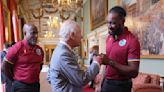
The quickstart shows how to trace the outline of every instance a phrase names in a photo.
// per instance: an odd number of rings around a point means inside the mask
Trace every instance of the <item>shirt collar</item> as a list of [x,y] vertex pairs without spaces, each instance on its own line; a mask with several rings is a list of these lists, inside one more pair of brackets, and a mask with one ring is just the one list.
[[[115,39],[118,41],[122,39],[125,35],[129,34],[129,32],[127,27],[125,27],[122,34],[117,37],[119,38]],[[111,35],[110,34],[110,36],[111,36]],[[112,36],[112,38],[113,38],[113,37]]]
[[72,52],[73,50],[70,45],[69,45],[65,42],[61,40],[60,39],[60,43],[64,44],[64,46],[65,44],[67,48],[68,47]]

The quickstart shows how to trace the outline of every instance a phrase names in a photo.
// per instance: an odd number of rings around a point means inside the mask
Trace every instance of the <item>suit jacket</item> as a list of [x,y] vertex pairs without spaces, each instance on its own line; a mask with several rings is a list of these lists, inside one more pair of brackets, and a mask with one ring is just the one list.
[[52,92],[82,92],[82,87],[88,83],[89,81],[93,80],[98,73],[99,72],[99,68],[98,64],[94,63],[92,63],[90,67],[85,71],[82,71],[79,66],[77,60],[78,59],[74,53],[65,45],[61,43],[59,43],[56,48],[54,52],[53,53],[50,64],[50,68],[48,72],[48,78],[47,78],[50,83],[52,88]]

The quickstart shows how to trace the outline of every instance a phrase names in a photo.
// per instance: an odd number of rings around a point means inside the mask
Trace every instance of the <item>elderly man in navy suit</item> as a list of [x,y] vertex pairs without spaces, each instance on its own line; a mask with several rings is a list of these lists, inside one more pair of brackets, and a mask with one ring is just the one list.
[[98,73],[99,71],[100,65],[102,61],[101,57],[99,56],[94,56],[93,58],[93,62],[89,68],[85,71],[82,71],[79,66],[77,60],[78,62],[78,58],[73,51],[73,48],[80,46],[81,38],[81,30],[79,25],[75,22],[71,20],[66,20],[62,25],[60,29],[60,33],[59,34],[61,38],[60,41],[55,50],[53,53],[50,64],[50,68],[48,72],[48,78],[47,78],[50,83],[52,88],[52,92],[82,92],[82,87],[88,83],[89,81],[93,80]]

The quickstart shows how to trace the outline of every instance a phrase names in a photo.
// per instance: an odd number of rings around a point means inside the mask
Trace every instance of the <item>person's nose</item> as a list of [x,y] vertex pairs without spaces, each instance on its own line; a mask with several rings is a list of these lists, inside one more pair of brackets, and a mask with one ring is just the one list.
[[111,24],[111,28],[115,28],[115,25],[113,24]]
[[83,39],[83,36],[81,36],[81,39]]
[[37,38],[38,36],[38,34],[34,34],[33,36]]

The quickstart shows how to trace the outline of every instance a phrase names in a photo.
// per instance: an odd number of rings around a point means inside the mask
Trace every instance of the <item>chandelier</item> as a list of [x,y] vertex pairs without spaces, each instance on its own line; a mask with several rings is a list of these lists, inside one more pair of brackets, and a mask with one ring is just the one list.
[[59,22],[58,17],[55,16],[51,17],[53,16],[49,16],[49,20],[47,21],[48,31],[47,30],[44,36],[44,37],[49,38],[55,37],[55,32],[54,34],[55,30],[58,30],[59,28],[59,24],[60,26]]
[[53,28],[54,29],[58,29],[59,28],[59,24],[58,17],[54,16],[55,17],[49,16],[49,21],[48,19],[47,24],[49,29]]
[[[83,7],[83,0],[39,0],[40,4],[41,4],[38,8],[32,9],[31,10],[32,15],[34,18],[39,20],[40,21],[43,16],[46,17],[43,15],[48,15],[49,17],[47,23],[47,25],[48,29],[44,35],[44,37],[48,38],[52,38],[56,36],[57,36],[55,32],[58,32],[55,30],[58,30],[60,26],[60,22],[64,22],[62,21],[69,19],[73,19],[80,18],[83,22],[83,17],[82,19],[81,15],[78,15],[79,10]],[[40,27],[40,22],[39,25]]]
[[81,0],[52,0],[52,5],[53,3],[54,8],[57,8],[61,10],[68,11],[74,11],[78,8],[81,8],[82,6],[83,1]]
[[[79,19],[83,19],[79,16],[78,16],[77,12],[83,7],[83,0],[41,0],[41,7],[35,10],[36,11],[32,10],[32,14],[34,18],[39,19],[44,16],[44,12],[46,12],[48,14],[53,14],[58,13],[60,17],[62,20],[66,20],[70,18],[71,15],[76,15],[74,16],[81,18]],[[53,6],[53,10],[47,9],[47,5],[49,7],[51,6],[46,4],[51,4]],[[37,15],[35,14],[33,13],[37,13]]]

